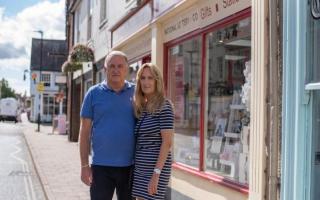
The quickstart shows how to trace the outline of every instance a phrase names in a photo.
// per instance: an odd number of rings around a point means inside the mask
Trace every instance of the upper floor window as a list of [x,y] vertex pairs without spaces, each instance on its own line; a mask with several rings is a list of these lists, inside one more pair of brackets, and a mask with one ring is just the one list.
[[107,18],[107,0],[100,0],[100,23],[104,22]]
[[43,82],[45,87],[50,87],[50,82],[51,78],[50,74],[41,74],[41,82]]
[[88,19],[87,34],[87,38],[88,40],[91,39],[92,35],[92,20],[93,6],[93,2],[94,1],[90,0],[88,2]]

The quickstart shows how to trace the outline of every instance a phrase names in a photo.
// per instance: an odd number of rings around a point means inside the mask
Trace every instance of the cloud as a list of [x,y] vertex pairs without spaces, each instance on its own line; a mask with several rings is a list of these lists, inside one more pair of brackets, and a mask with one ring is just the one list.
[[[30,6],[15,15],[16,16],[9,17],[5,16],[5,7],[0,7],[0,78],[6,78],[7,74],[14,72],[20,74],[18,79],[21,79],[20,75],[23,74],[23,69],[30,69],[30,64],[31,38],[40,38],[40,34],[33,31],[37,30],[42,30],[44,34],[44,39],[65,39],[65,0],[60,0],[57,2],[51,2],[46,0]],[[11,81],[14,86],[18,88],[22,88],[15,83],[21,83],[20,80],[16,82]],[[29,86],[22,82],[23,87],[29,92]]]
[[28,69],[30,66],[30,59],[27,57],[21,57],[17,58],[12,58],[0,59],[0,77],[4,75],[3,73],[6,73],[6,71],[23,71],[24,69]]
[[18,48],[14,47],[11,43],[7,43],[0,45],[0,59],[12,58],[16,58],[25,55],[27,55],[25,48],[22,47]]

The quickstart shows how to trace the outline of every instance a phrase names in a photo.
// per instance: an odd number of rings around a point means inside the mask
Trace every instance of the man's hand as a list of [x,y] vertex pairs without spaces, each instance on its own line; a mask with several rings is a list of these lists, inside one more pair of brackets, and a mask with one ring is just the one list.
[[92,182],[92,174],[91,167],[89,166],[85,166],[87,167],[82,167],[81,170],[81,181],[87,185],[87,186],[91,186]]

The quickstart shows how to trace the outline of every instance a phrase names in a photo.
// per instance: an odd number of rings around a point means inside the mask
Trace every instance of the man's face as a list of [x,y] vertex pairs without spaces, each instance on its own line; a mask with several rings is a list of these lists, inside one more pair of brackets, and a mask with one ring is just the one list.
[[108,65],[107,67],[106,65],[106,74],[108,83],[120,84],[118,83],[124,83],[128,70],[128,65],[124,57],[115,55],[117,56],[115,56],[112,57]]

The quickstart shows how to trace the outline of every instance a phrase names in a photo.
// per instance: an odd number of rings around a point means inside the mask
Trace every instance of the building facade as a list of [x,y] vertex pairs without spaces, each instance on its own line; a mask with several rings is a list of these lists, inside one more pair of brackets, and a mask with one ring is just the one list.
[[[268,72],[271,62],[269,45],[270,39],[268,19],[270,15],[268,11],[270,5],[268,1],[239,0],[235,1],[205,0],[181,0],[165,1],[159,0],[89,1],[67,1],[68,15],[70,20],[68,33],[69,47],[80,42],[94,49],[95,55],[95,62],[90,70],[72,73],[69,94],[77,100],[70,100],[71,109],[68,113],[73,134],[78,134],[79,126],[79,113],[82,100],[88,86],[104,80],[103,61],[108,52],[112,50],[121,50],[128,55],[130,67],[128,80],[135,81],[135,74],[142,63],[151,61],[161,68],[165,81],[166,94],[172,101],[175,107],[174,163],[170,187],[171,199],[183,198],[188,199],[265,199],[267,190],[278,183],[268,184],[269,176],[273,172],[268,166],[272,161],[268,161],[271,145],[265,139],[274,132],[270,126],[271,121],[269,96],[280,96],[269,91],[271,73]],[[271,123],[278,122],[278,116]]]
[[41,122],[51,122],[54,115],[62,114],[61,111],[66,115],[65,77],[61,71],[61,67],[64,61],[67,57],[67,49],[65,40],[59,40],[37,39],[33,38],[32,41],[31,55],[30,70],[30,84],[31,106],[30,120],[37,123],[39,112],[40,116]]

